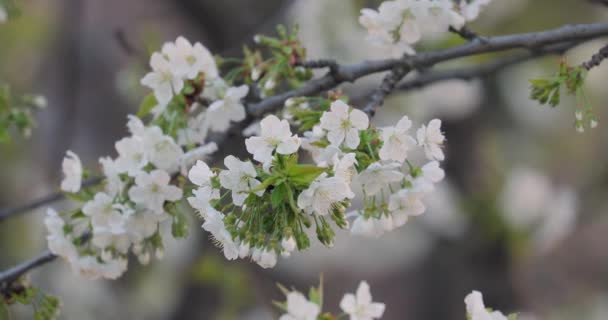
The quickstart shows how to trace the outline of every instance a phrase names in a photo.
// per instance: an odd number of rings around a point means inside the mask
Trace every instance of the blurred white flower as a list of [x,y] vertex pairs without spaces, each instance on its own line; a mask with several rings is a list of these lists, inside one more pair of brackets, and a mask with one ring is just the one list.
[[212,131],[223,132],[229,128],[231,121],[236,122],[244,120],[246,116],[246,112],[241,100],[248,94],[249,88],[246,84],[238,87],[231,87],[226,90],[224,94],[219,97],[219,100],[214,101],[209,107],[207,113],[209,127]]
[[399,163],[393,162],[386,163],[374,162],[358,175],[356,176],[355,180],[362,186],[364,191],[367,196],[372,196],[376,194],[385,187],[392,183],[400,181],[404,178],[404,174],[399,171],[400,165]]
[[152,89],[157,100],[160,105],[165,105],[173,98],[174,94],[178,94],[183,88],[184,82],[181,76],[177,71],[175,66],[170,63],[161,53],[156,52],[151,55],[150,64],[152,71],[145,75],[141,80],[141,84]]
[[169,184],[171,179],[171,178],[167,172],[160,170],[155,170],[150,173],[142,172],[135,177],[135,184],[128,192],[129,198],[137,204],[154,212],[157,214],[164,214],[164,209],[163,205],[165,201],[178,201],[182,196],[182,190],[175,186]]
[[319,306],[312,302],[308,301],[304,295],[296,291],[292,291],[287,294],[287,314],[282,315],[278,320],[316,320],[319,315],[321,311]]
[[445,139],[444,135],[441,131],[441,120],[437,119],[434,119],[429,122],[428,126],[422,125],[417,131],[417,137],[419,146],[423,147],[425,152],[426,157],[430,160],[444,160],[444,156],[443,152],[441,148]]
[[80,159],[76,154],[71,151],[67,151],[67,154],[62,163],[62,167],[64,178],[61,183],[61,190],[66,192],[75,193],[79,191],[81,187],[82,181],[82,175],[83,171],[82,166]]
[[[224,163],[227,169],[220,172],[219,175],[220,182],[223,187],[232,191],[232,199],[235,205],[241,206],[252,190],[259,186],[262,183],[256,179],[257,173],[252,163],[248,161],[244,162],[229,154],[224,160]],[[260,190],[253,193],[259,196],[263,194],[265,190]]]
[[206,80],[215,79],[218,75],[217,67],[213,57],[207,48],[204,47],[201,43],[196,42],[193,46],[188,40],[181,36],[176,39],[175,43],[169,42],[165,43],[162,48],[162,53],[166,55],[171,63],[175,68],[175,73],[183,76],[189,79],[193,79],[201,72],[203,72]]
[[385,305],[382,303],[372,302],[372,298],[369,285],[363,280],[359,285],[355,295],[350,293],[345,295],[340,302],[340,307],[345,313],[349,315],[350,320],[372,320],[381,318],[385,309]]
[[393,127],[386,127],[381,129],[381,139],[384,143],[379,151],[380,160],[394,160],[403,163],[407,157],[408,150],[417,145],[416,144],[416,140],[406,132],[411,128],[412,123],[406,115]]
[[300,193],[297,200],[297,206],[305,212],[309,214],[328,215],[331,211],[335,203],[342,201],[346,199],[350,199],[354,197],[354,195],[347,184],[341,179],[337,177],[327,177],[327,173],[322,173],[312,182],[308,188]]
[[478,291],[473,291],[465,297],[464,301],[466,305],[467,314],[470,320],[508,320],[508,318],[499,311],[489,311],[485,306],[483,301],[482,294]]

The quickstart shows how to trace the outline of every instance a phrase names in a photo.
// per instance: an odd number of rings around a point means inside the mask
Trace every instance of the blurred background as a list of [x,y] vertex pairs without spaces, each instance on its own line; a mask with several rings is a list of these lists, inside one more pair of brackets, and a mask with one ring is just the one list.
[[[266,319],[279,318],[270,301],[285,299],[274,284],[279,283],[306,291],[323,275],[327,310],[336,312],[343,293],[354,292],[360,279],[370,283],[374,300],[388,304],[384,319],[465,319],[464,296],[474,289],[482,291],[487,305],[506,312],[522,311],[520,319],[608,319],[608,214],[608,162],[606,125],[608,97],[608,62],[590,72],[585,90],[601,122],[597,128],[578,135],[573,128],[575,101],[566,99],[555,110],[530,101],[528,79],[549,75],[557,70],[559,57],[549,57],[518,65],[475,81],[447,81],[419,90],[394,93],[374,120],[378,126],[391,124],[405,113],[418,125],[436,116],[443,120],[447,141],[447,177],[433,197],[428,197],[429,209],[423,216],[378,239],[355,238],[343,231],[331,250],[320,246],[280,261],[277,267],[268,271],[244,260],[227,262],[205,235],[194,217],[189,239],[167,243],[166,257],[144,268],[133,261],[127,274],[118,281],[87,281],[74,276],[63,262],[55,262],[32,272],[32,282],[64,300],[61,319]],[[126,134],[126,115],[135,112],[146,91],[138,84],[147,69],[148,54],[179,35],[204,43],[212,52],[225,56],[239,57],[243,43],[251,44],[255,33],[274,33],[275,24],[298,24],[309,58],[334,58],[346,64],[383,56],[362,40],[366,32],[357,22],[360,8],[377,7],[380,1],[350,0],[269,0],[265,1],[161,0],[28,0],[21,3],[22,16],[0,27],[0,83],[10,83],[15,91],[46,95],[49,108],[37,114],[37,127],[29,139],[19,138],[0,146],[0,209],[20,205],[59,189],[61,160],[68,149],[79,154],[87,168],[98,169],[97,158],[114,153],[114,142]],[[575,23],[608,21],[608,9],[581,0],[495,0],[471,28],[486,36],[539,30]],[[0,224],[0,270],[34,256],[45,248],[44,207]],[[565,56],[572,65],[584,61],[606,43],[606,39],[580,45]],[[346,93],[365,101],[363,94],[374,88],[382,77],[374,76],[344,87]],[[454,35],[424,43],[420,50],[444,47],[463,42]],[[227,153],[243,153],[241,137],[222,145],[215,161]],[[492,55],[451,62],[449,68],[484,62]],[[30,309],[16,309],[16,319],[30,319]],[[53,204],[58,209],[69,207],[68,202]]]

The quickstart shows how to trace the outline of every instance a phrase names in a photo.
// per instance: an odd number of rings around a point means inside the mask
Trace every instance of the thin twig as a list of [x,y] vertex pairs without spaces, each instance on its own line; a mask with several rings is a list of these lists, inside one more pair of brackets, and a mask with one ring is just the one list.
[[589,70],[601,64],[603,60],[607,59],[608,57],[608,45],[607,45],[603,47],[587,61],[582,64],[582,65],[585,69]]
[[14,267],[0,273],[0,289],[4,288],[2,287],[3,283],[5,285],[15,281],[24,274],[33,269],[43,265],[54,260],[57,256],[47,250],[42,253],[36,257],[22,263]]
[[[604,23],[597,24],[570,25],[546,31],[511,35],[492,37],[482,41],[475,41],[459,46],[447,49],[420,53],[408,58],[411,68],[416,69],[429,67],[435,64],[455,59],[481,54],[520,48],[531,50],[539,50],[548,45],[559,43],[566,43],[574,41],[580,41],[608,35],[608,24]],[[367,61],[359,64],[347,65],[338,65],[337,70],[322,77],[309,81],[300,87],[278,95],[267,98],[260,102],[248,105],[248,112],[253,115],[258,116],[275,110],[281,107],[287,99],[299,96],[310,96],[333,88],[345,82],[352,82],[367,75],[390,70],[407,62],[402,59],[381,60]]]
[[366,113],[372,118],[375,114],[377,109],[382,106],[387,95],[389,95],[395,88],[398,82],[402,80],[407,74],[412,69],[406,65],[402,65],[393,69],[383,80],[381,84],[374,92],[370,100],[366,106],[363,110]]
[[[62,192],[55,192],[35,200],[27,204],[22,206],[5,209],[0,212],[0,223],[5,220],[13,216],[18,215],[22,213],[26,213],[31,212],[35,209],[42,206],[61,200],[65,198],[65,194]],[[95,177],[84,181],[81,187],[87,187],[95,185],[101,182],[103,180],[99,177]]]
[[504,58],[497,59],[491,62],[475,66],[448,70],[443,70],[422,74],[414,78],[403,81],[397,85],[396,90],[403,91],[420,88],[441,81],[458,79],[461,80],[470,80],[484,77],[495,73],[511,66],[537,58],[553,54],[562,54],[567,50],[577,45],[580,42],[572,42],[556,45],[548,46],[542,50],[533,51]]
[[332,71],[336,71],[338,69],[338,65],[337,61],[329,59],[321,59],[317,60],[312,60],[300,62],[296,62],[296,66],[301,66],[305,68],[316,69],[325,68],[329,68],[331,72]]
[[468,41],[470,41],[479,40],[483,42],[488,40],[487,39],[478,35],[477,33],[468,28],[468,27],[464,26],[459,29],[453,28],[455,27],[449,26],[449,31],[458,35],[462,38]]

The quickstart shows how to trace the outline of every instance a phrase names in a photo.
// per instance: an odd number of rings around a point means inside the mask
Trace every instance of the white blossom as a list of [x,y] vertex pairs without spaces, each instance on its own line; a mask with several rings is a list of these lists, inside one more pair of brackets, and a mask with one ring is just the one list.
[[357,235],[373,238],[377,238],[384,234],[385,232],[393,229],[394,225],[392,216],[383,215],[378,218],[366,217],[362,215],[355,213],[349,213],[349,216],[356,215],[357,217],[353,222],[351,229],[351,233]]
[[349,315],[350,320],[372,320],[381,318],[385,309],[385,305],[382,303],[372,302],[372,298],[369,286],[364,280],[359,285],[355,295],[350,293],[345,295],[340,302],[340,307],[345,313]]
[[219,100],[213,102],[209,107],[207,112],[209,127],[212,131],[223,132],[229,128],[231,121],[236,122],[244,120],[246,116],[245,108],[241,101],[248,93],[249,88],[246,84],[241,86],[228,88],[222,96],[221,94]]
[[115,161],[108,157],[104,157],[99,159],[100,165],[101,163],[103,173],[106,178],[105,191],[111,196],[115,196],[121,192],[124,187],[124,183],[119,175],[120,171]]
[[194,196],[195,197],[189,197],[187,200],[194,209],[198,210],[201,215],[206,218],[211,207],[210,200],[219,199],[219,190],[215,188],[211,185],[211,179],[215,177],[215,173],[211,171],[207,164],[202,161],[198,161],[190,170],[188,176],[191,182],[200,187],[192,191]]
[[169,171],[173,171],[177,169],[180,163],[180,161],[183,155],[183,151],[179,145],[169,136],[164,134],[160,128],[156,126],[147,127],[143,136],[143,144],[147,159],[159,169]]
[[297,244],[295,238],[292,236],[288,236],[290,237],[284,238],[281,241],[281,249],[282,247],[281,255],[285,257],[289,257],[293,251],[297,248]]
[[380,160],[394,160],[403,163],[407,157],[409,150],[416,145],[416,141],[407,132],[410,128],[412,123],[406,115],[393,127],[382,128],[381,137],[383,144],[379,152]]
[[152,89],[159,104],[165,105],[173,98],[174,94],[178,94],[183,88],[184,82],[181,76],[177,71],[175,66],[160,53],[156,52],[151,55],[150,64],[152,71],[145,75],[141,80],[141,84]]
[[171,179],[167,172],[160,170],[155,170],[149,173],[143,172],[135,177],[135,181],[136,185],[131,188],[128,193],[131,200],[137,204],[158,214],[164,213],[163,205],[165,201],[178,201],[182,196],[182,190],[175,186],[169,184]]
[[246,139],[245,143],[248,152],[252,154],[254,159],[262,163],[267,163],[272,161],[273,153],[276,149],[277,153],[285,155],[295,153],[298,149],[301,143],[300,138],[296,135],[292,135],[289,125],[288,120],[279,120],[275,115],[270,115],[261,120],[261,136],[256,136]]
[[426,157],[430,160],[444,160],[444,156],[443,152],[441,148],[445,139],[444,135],[441,131],[441,120],[437,119],[434,119],[429,122],[428,126],[424,125],[417,130],[417,138],[419,146],[423,147]]
[[199,114],[193,117],[188,120],[187,127],[177,130],[177,143],[180,145],[202,144],[205,142],[209,129],[209,121],[207,117],[207,112],[200,112]]
[[488,311],[484,304],[482,294],[478,291],[473,291],[465,297],[464,301],[466,305],[467,314],[470,320],[507,320],[508,318],[499,311]]
[[126,229],[127,229],[130,239],[135,243],[139,242],[153,235],[157,231],[159,227],[159,223],[165,221],[169,216],[165,214],[158,214],[152,211],[148,210],[138,210],[129,216]]
[[305,296],[301,293],[296,291],[292,291],[287,294],[287,313],[282,315],[278,320],[316,320],[319,315],[321,311],[319,306],[313,302],[307,300]]
[[402,189],[389,197],[388,209],[392,216],[394,225],[395,227],[399,227],[405,224],[410,216],[417,216],[423,213],[427,209],[422,201],[422,194],[408,189]]
[[52,253],[62,257],[70,261],[77,257],[77,252],[75,247],[71,240],[67,238],[64,232],[65,221],[60,217],[54,209],[48,208],[44,222],[48,233],[47,237],[47,241],[49,249]]
[[239,253],[239,258],[245,258],[248,256],[249,256],[251,250],[249,242],[244,241],[239,244],[239,249],[238,247]]
[[439,167],[439,162],[435,161],[430,161],[421,168],[421,175],[417,177],[413,180],[413,189],[420,192],[426,193],[430,192],[434,190],[434,184],[439,182],[444,179],[445,175],[445,171]]
[[193,45],[186,39],[181,36],[176,39],[175,43],[170,42],[163,44],[162,53],[166,55],[171,63],[175,68],[175,73],[185,77],[188,79],[194,79],[201,72],[203,72],[206,80],[215,79],[218,75],[218,70],[214,59],[208,49],[204,47],[201,43],[197,42]]
[[67,156],[63,159],[62,166],[64,177],[61,183],[61,190],[66,192],[75,193],[80,191],[82,182],[82,175],[83,171],[82,166],[80,159],[76,154],[71,151],[67,151]]
[[372,196],[376,194],[385,187],[392,183],[401,181],[405,176],[399,171],[400,165],[399,163],[391,162],[384,164],[380,162],[375,162],[370,165],[355,178],[358,183],[362,186],[364,191],[367,196]]
[[345,181],[337,177],[327,177],[327,173],[321,173],[310,185],[306,190],[302,191],[298,197],[297,202],[298,207],[309,214],[328,215],[331,211],[335,203],[348,199],[352,199],[354,195]]
[[205,162],[198,160],[188,173],[188,177],[192,183],[200,187],[207,186],[211,187],[211,179],[216,175],[209,167]]
[[91,222],[94,232],[98,229],[102,228],[107,230],[112,233],[121,234],[125,232],[125,223],[126,221],[121,212],[114,207],[114,201],[107,193],[100,192],[95,195],[93,199],[85,203],[81,211],[87,216],[91,218]]
[[426,6],[426,16],[423,23],[420,24],[423,33],[429,36],[445,33],[449,28],[450,26],[459,29],[464,25],[465,19],[456,10],[454,0],[436,0],[430,1],[426,0],[421,2]]
[[276,265],[277,261],[277,256],[276,252],[272,249],[267,248],[263,250],[262,250],[259,255],[256,255],[256,258],[252,259],[259,265],[263,268],[268,269],[268,268],[272,268]]
[[350,190],[350,185],[357,173],[355,165],[357,164],[356,155],[353,153],[344,154],[341,158],[334,154],[333,166],[334,176],[344,181]]
[[[252,163],[248,161],[244,162],[231,155],[230,155],[225,158],[224,163],[227,169],[220,172],[219,177],[220,183],[223,187],[232,191],[232,199],[235,205],[241,206],[252,190],[259,186],[261,182],[255,179],[257,173]],[[263,194],[265,190],[260,190],[253,193],[259,196]]]
[[337,100],[331,103],[330,111],[324,112],[320,120],[320,127],[328,131],[327,138],[332,145],[339,146],[344,142],[345,146],[351,149],[356,149],[360,142],[359,131],[367,129],[369,124],[369,120],[366,114],[360,110],[356,110],[349,111],[349,106],[341,100]]
[[140,173],[143,168],[148,162],[142,139],[138,137],[126,137],[116,142],[115,145],[118,155],[117,159],[115,161],[116,169],[121,173],[126,173],[130,176],[135,176]]
[[460,13],[466,21],[471,21],[476,19],[479,15],[482,8],[490,3],[493,0],[461,0],[459,6],[459,11]]
[[205,230],[211,233],[218,246],[222,248],[226,259],[231,260],[238,258],[239,254],[239,246],[233,239],[229,232],[226,228],[223,220],[224,216],[223,214],[211,208],[202,226]]

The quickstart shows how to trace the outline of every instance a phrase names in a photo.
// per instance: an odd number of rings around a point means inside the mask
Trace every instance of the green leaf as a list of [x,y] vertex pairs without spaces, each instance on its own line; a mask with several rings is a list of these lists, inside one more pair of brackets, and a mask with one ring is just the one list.
[[158,103],[154,95],[152,94],[148,94],[143,100],[136,115],[137,115],[137,117],[141,118],[145,116],[150,113],[151,110],[158,105]]
[[276,186],[275,187],[271,192],[271,204],[273,209],[279,208],[278,207],[282,204],[287,203],[288,199],[287,198],[288,194],[286,185],[283,183]]
[[317,167],[313,165],[297,165],[290,167],[287,171],[289,178],[294,184],[301,185],[307,185],[309,184],[322,173],[326,171],[326,168]]

